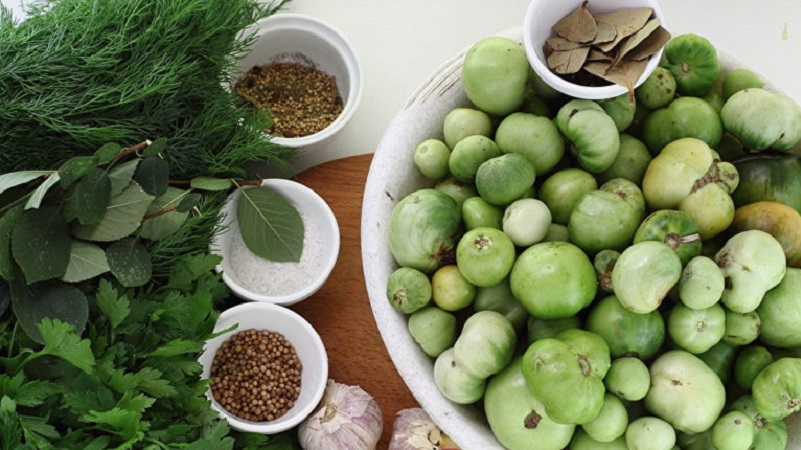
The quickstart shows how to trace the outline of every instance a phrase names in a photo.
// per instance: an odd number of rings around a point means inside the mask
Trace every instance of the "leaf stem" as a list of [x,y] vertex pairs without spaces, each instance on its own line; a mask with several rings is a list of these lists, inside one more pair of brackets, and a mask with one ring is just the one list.
[[145,140],[131,147],[124,150],[117,155],[115,159],[121,159],[125,157],[139,152],[147,147],[153,143],[149,140]]

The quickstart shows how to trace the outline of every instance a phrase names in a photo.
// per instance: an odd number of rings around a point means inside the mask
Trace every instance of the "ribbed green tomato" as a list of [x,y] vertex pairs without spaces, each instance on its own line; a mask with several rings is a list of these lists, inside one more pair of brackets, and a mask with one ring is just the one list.
[[757,375],[752,384],[752,394],[755,407],[767,421],[776,421],[781,420],[797,411],[801,410],[801,358],[780,358],[767,366]]
[[668,245],[661,242],[651,241],[643,241],[626,248],[619,257],[612,274],[612,281],[613,291],[624,308],[635,313],[643,314],[655,311],[673,286],[677,284],[681,276],[682,269],[680,259]]
[[662,65],[672,73],[676,81],[678,94],[696,96],[703,96],[714,86],[721,72],[716,48],[706,38],[693,34],[683,34],[672,38],[664,48],[665,61]]
[[593,173],[599,173],[604,171],[612,165],[618,154],[620,142],[618,130],[614,120],[596,103],[588,100],[575,99],[569,102],[560,109],[555,120],[557,127],[561,133],[571,141],[576,153],[579,166],[586,171]]

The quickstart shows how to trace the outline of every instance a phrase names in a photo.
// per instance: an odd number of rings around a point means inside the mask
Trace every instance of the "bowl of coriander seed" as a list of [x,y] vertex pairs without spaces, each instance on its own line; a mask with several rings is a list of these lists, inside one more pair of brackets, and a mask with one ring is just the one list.
[[238,63],[239,73],[235,74],[233,91],[243,98],[244,107],[258,108],[268,113],[274,122],[265,131],[276,144],[292,148],[304,148],[326,140],[344,128],[355,112],[361,100],[362,90],[362,77],[359,62],[349,42],[336,28],[316,18],[304,14],[278,13],[254,24],[256,38],[250,49]]

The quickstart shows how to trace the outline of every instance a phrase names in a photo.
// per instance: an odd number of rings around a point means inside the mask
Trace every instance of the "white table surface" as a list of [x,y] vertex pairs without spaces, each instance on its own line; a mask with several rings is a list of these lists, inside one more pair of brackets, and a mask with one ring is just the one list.
[[[360,60],[364,80],[362,101],[351,121],[339,134],[322,145],[301,151],[294,164],[300,170],[326,161],[348,156],[374,152],[388,124],[410,95],[442,63],[480,38],[520,25],[529,0],[293,0],[282,12],[302,13],[314,16],[329,23],[340,30],[352,44]],[[660,4],[665,14],[667,28],[674,34],[692,32],[710,39],[719,50],[727,53],[772,81],[801,105],[801,0],[661,0]],[[5,5],[19,9],[20,0],[0,0]]]

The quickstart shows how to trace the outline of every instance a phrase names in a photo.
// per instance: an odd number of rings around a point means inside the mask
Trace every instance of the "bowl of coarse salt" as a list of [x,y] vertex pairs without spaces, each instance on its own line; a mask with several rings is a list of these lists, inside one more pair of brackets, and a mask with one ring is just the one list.
[[[222,256],[222,261],[217,268],[227,286],[239,297],[247,300],[265,302],[286,306],[291,305],[309,297],[322,287],[336,264],[340,246],[340,233],[336,218],[329,206],[315,191],[298,182],[284,179],[267,179],[262,182],[261,189],[271,189],[298,211],[303,226],[302,249],[298,262],[278,262],[270,260],[251,251],[242,234],[238,218],[238,208],[242,195],[241,189],[253,188],[249,186],[238,187],[229,197],[221,212],[224,230],[215,236],[210,246],[210,252]],[[263,216],[263,226],[267,228],[280,227],[280,223],[284,218],[281,212],[261,207],[258,214]],[[281,233],[276,233],[278,241],[282,239]]]

